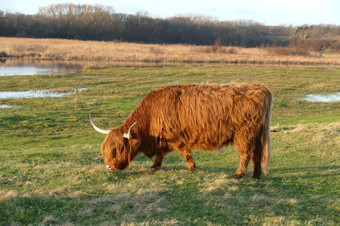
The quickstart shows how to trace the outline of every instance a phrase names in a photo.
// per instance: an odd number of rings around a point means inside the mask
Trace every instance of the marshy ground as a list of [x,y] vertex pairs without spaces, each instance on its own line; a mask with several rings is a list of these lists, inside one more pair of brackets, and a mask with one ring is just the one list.
[[[87,88],[79,92],[57,97],[23,98],[0,98],[0,106],[18,106],[0,108],[0,224],[150,224],[155,225],[210,224],[318,224],[335,225],[339,223],[340,199],[340,102],[310,102],[300,99],[309,94],[325,94],[340,92],[340,71],[323,68],[304,68],[207,66],[187,67],[138,68],[109,68],[96,70],[84,69],[78,74],[68,74],[21,76],[4,76],[0,78],[0,92],[9,91],[50,90],[56,93],[68,93],[76,89]],[[165,157],[162,168],[156,172],[150,169],[152,162],[143,156],[138,156],[126,171],[107,171],[99,148],[104,137],[94,131],[89,122],[87,115],[91,112],[99,127],[109,128],[119,126],[147,93],[162,85],[192,83],[230,83],[263,83],[272,90],[274,97],[272,116],[272,155],[269,174],[258,180],[251,179],[251,163],[245,177],[239,180],[231,179],[238,165],[238,157],[232,146],[215,152],[193,152],[197,167],[195,173],[188,173],[186,164],[177,151]]]

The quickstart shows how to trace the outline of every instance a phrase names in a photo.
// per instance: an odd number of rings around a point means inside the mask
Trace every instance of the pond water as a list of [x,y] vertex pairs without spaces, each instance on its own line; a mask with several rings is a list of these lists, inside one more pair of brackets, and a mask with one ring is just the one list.
[[302,98],[299,98],[299,100],[304,100],[310,102],[316,102],[331,103],[335,102],[340,101],[340,92],[338,92],[336,93],[324,95],[316,94],[309,94]]
[[49,61],[41,61],[39,62],[35,61],[19,60],[15,59],[17,60],[8,60],[1,62],[0,63],[0,76],[26,75],[48,75],[52,73],[52,72],[56,72],[68,70],[81,70],[82,66],[78,64],[67,63],[63,62]]
[[1,108],[6,108],[4,109],[13,108],[20,108],[20,106],[12,105],[1,104],[0,107]]
[[[10,99],[29,98],[48,97],[60,97],[67,96],[77,93],[75,92],[80,92],[86,89],[87,88],[78,88],[80,89],[75,89],[71,92],[64,92],[60,93],[56,92],[52,92],[48,90],[38,90],[18,91],[6,91],[0,92],[0,99]],[[3,107],[1,108],[7,108],[5,107],[7,106]]]

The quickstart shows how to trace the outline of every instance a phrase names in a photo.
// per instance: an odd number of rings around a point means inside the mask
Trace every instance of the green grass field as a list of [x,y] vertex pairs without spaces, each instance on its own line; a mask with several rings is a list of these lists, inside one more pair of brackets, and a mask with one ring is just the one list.
[[[203,66],[199,67],[131,68],[116,68],[96,70],[83,70],[79,74],[39,76],[0,76],[0,91],[47,90],[58,92],[68,92],[76,88],[88,88],[71,96],[53,98],[49,97],[41,98],[0,99],[0,105],[11,105],[20,107],[0,108],[0,225],[44,224],[109,225],[190,225],[262,224],[289,225],[340,225],[340,103],[314,103],[298,100],[308,94],[324,94],[340,92],[340,70],[308,68],[222,67]],[[272,90],[274,97],[272,116],[272,155],[269,174],[258,180],[251,179],[251,163],[245,177],[239,180],[232,179],[238,164],[238,157],[232,146],[213,152],[194,151],[194,156],[197,166],[195,173],[189,173],[184,160],[176,151],[165,157],[162,168],[157,171],[151,170],[152,161],[140,155],[130,165],[129,169],[122,171],[110,171],[106,169],[100,149],[104,136],[94,131],[89,122],[87,115],[91,112],[97,125],[106,128],[119,126],[149,91],[167,84],[202,83],[231,83],[263,83]]]

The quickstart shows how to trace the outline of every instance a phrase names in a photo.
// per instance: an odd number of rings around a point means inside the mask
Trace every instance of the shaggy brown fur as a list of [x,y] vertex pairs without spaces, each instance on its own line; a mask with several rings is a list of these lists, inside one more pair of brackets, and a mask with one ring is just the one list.
[[[239,178],[244,176],[248,163],[252,160],[254,167],[252,176],[257,179],[261,174],[261,163],[263,171],[267,172],[270,156],[270,135],[269,130],[272,100],[272,94],[266,87],[260,84],[226,84],[222,85],[191,84],[187,85],[181,85],[165,86],[153,91],[146,96],[120,127],[113,129],[102,143],[102,150],[107,167],[113,169],[125,169],[139,152],[150,158],[156,155],[155,161],[152,168],[157,169],[161,166],[164,156],[175,149],[183,156],[186,161],[190,171],[194,171],[195,165],[192,155],[192,150],[196,149],[205,150],[215,150],[233,142],[239,155],[239,165],[234,177]],[[138,122],[131,130],[132,139],[127,139],[122,136],[134,122]]]

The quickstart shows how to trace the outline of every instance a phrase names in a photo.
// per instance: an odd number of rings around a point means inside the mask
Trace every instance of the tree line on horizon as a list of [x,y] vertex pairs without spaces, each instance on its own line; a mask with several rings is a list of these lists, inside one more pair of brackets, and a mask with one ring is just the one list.
[[77,5],[73,4],[54,4],[49,6],[40,8],[38,13],[34,15],[27,15],[19,13],[12,13],[0,11],[0,36],[9,37],[50,38],[108,41],[121,41],[143,43],[175,44],[211,45],[216,44],[227,46],[255,47],[260,46],[284,46],[295,45],[302,40],[310,40],[307,44],[314,43],[318,48],[325,49],[330,48],[336,51],[340,50],[339,38],[340,34],[340,26],[332,25],[304,25],[295,27],[291,26],[266,26],[251,20],[227,21],[218,21],[209,17],[201,16],[177,16],[164,19],[162,18],[152,18],[146,13],[138,13],[134,15],[118,13],[116,13],[112,7],[106,7],[98,5],[93,6],[84,4]]

